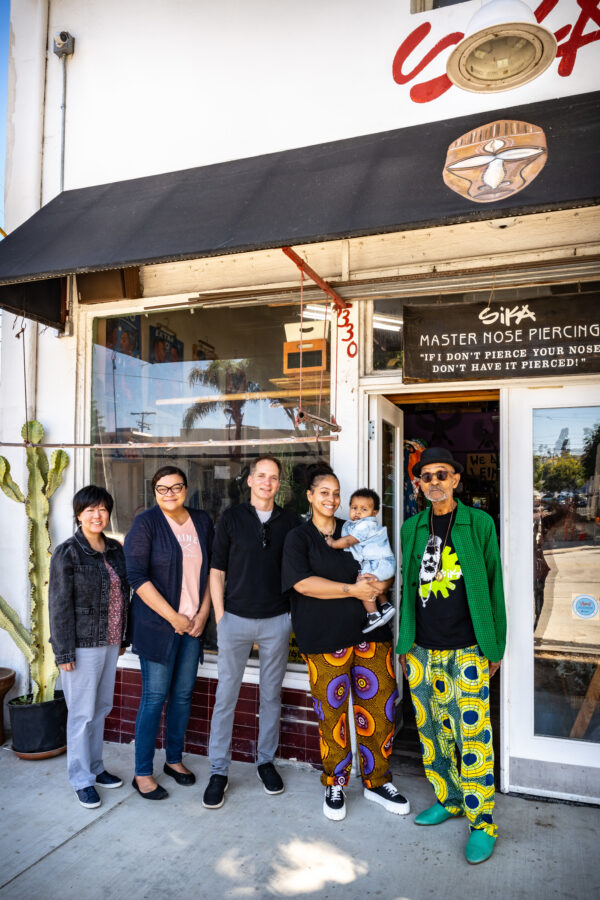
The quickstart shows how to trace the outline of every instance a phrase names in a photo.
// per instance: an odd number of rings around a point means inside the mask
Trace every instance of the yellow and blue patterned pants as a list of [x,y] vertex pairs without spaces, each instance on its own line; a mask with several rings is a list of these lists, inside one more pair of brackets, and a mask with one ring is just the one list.
[[[482,829],[495,838],[498,829],[493,822],[494,794],[494,758],[489,706],[489,665],[477,646],[453,650],[427,650],[415,644],[407,655],[407,670],[426,775],[434,789],[437,799],[450,812],[456,815],[466,814],[472,829]],[[461,754],[461,769],[458,773],[455,747]]]

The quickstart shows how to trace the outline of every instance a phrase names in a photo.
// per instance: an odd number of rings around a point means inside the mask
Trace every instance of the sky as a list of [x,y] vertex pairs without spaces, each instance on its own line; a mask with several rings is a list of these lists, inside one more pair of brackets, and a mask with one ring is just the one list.
[[6,129],[7,105],[8,52],[9,44],[9,26],[10,0],[0,0],[0,226],[4,227],[4,191],[5,169]]

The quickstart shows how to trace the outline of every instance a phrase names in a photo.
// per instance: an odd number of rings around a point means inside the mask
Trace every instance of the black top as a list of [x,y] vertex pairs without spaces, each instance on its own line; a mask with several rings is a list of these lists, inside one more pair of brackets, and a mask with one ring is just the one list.
[[244,503],[224,510],[217,524],[210,567],[226,572],[225,611],[247,618],[268,618],[290,611],[289,598],[281,587],[281,563],[284,541],[288,533],[297,526],[300,520],[296,514],[276,506],[264,527],[251,503]]
[[[441,516],[432,515],[435,545],[430,534],[420,569],[416,603],[416,644],[427,649],[442,650],[465,648],[477,644],[470,613],[461,566],[451,541],[451,519],[455,511]],[[434,577],[437,570],[442,546],[443,546],[441,566],[442,580],[438,581]]]
[[[354,584],[361,566],[348,551],[331,549],[311,521],[297,528],[288,535],[285,542],[282,571],[282,585],[284,590],[291,589],[292,625],[300,651],[304,653],[329,653],[368,641],[392,641],[392,634],[387,625],[374,630],[366,637],[362,632],[366,616],[362,601],[351,596],[335,599],[320,599],[300,594],[292,588],[295,584],[308,577],[317,576],[341,583]],[[336,519],[335,538],[340,538],[343,521]]]

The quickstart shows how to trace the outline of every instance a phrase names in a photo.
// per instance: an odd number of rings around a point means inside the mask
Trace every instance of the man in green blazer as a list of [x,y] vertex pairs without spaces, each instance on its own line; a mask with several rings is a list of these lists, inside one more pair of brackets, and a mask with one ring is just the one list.
[[[416,816],[416,825],[437,825],[453,817],[466,816],[471,828],[464,855],[469,863],[481,863],[492,855],[498,829],[493,820],[494,796],[493,751],[489,704],[489,679],[498,670],[505,649],[506,618],[499,548],[493,519],[482,510],[467,507],[454,498],[463,468],[446,448],[426,448],[413,471],[430,506],[404,522],[401,532],[403,591],[397,652],[411,691],[426,774],[435,791],[437,802]],[[456,762],[456,746],[461,754],[460,774]]]

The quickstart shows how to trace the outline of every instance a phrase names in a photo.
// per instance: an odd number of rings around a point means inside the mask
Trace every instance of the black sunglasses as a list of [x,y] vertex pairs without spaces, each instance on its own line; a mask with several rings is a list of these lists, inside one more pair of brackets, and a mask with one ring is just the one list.
[[271,528],[269,522],[262,524],[262,533],[261,537],[262,543],[262,549],[266,549],[270,546]]
[[447,470],[439,470],[434,473],[426,472],[421,475],[421,479],[425,484],[429,484],[433,480],[434,476],[438,481],[443,482],[450,476],[456,474]]

